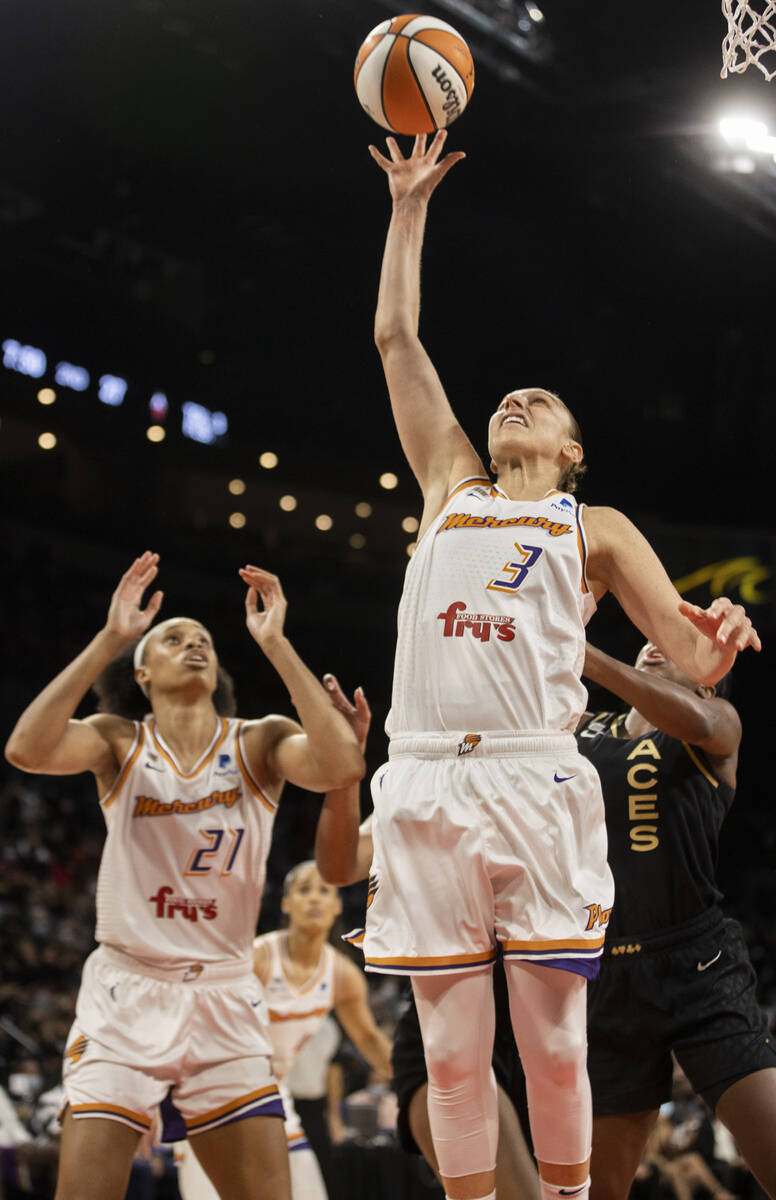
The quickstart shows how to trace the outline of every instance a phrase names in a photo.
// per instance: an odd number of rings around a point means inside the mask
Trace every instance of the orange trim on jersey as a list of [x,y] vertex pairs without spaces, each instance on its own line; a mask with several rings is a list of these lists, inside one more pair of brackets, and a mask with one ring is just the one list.
[[287,1135],[287,1143],[290,1147],[294,1143],[300,1141],[305,1141],[307,1136],[304,1132],[300,1132],[296,1133]]
[[279,1095],[276,1084],[271,1084],[223,1105],[200,1116],[193,1120],[185,1120],[187,1131],[194,1131],[201,1126],[228,1114],[237,1109],[241,1108],[254,1101],[265,1097],[269,1099]]
[[457,484],[454,488],[448,495],[445,503],[449,502],[451,499],[461,491],[475,484],[485,484],[491,487],[491,480],[486,477],[470,477]]
[[593,950],[603,946],[605,939],[605,934],[592,939],[580,938],[555,939],[540,941],[507,941],[502,943],[503,951],[540,951],[561,949],[566,950]]
[[253,777],[244,759],[241,741],[241,732],[243,721],[239,721],[237,726],[235,739],[236,755],[239,769],[250,789],[253,793],[271,813],[275,814],[277,806],[267,797]]
[[408,957],[370,957],[365,960],[368,965],[374,965],[404,967],[440,967],[448,965],[464,964],[473,966],[482,965],[488,965],[496,959],[496,950],[489,951],[463,955],[423,957],[418,956]]
[[136,745],[130,751],[122,766],[115,782],[100,802],[102,807],[106,808],[112,804],[139,754],[144,742],[145,730],[144,726],[140,722]]
[[577,542],[581,564],[581,584],[583,594],[588,594],[590,589],[587,583],[586,575],[587,557],[587,548],[581,520],[581,507],[577,506],[575,514],[577,529]]
[[101,1113],[107,1116],[122,1117],[132,1121],[140,1125],[148,1131],[151,1127],[151,1121],[147,1115],[135,1113],[131,1110],[115,1105],[98,1103],[94,1104],[88,1103],[70,1106],[74,1116],[80,1114],[99,1117]]
[[216,752],[225,739],[228,731],[228,722],[226,718],[221,718],[221,731],[216,733],[214,742],[192,771],[188,772],[182,771],[168,750],[167,751],[157,736],[155,729],[155,721],[151,728],[151,736],[157,748],[164,758],[181,778],[188,780],[193,779],[213,758]]
[[698,757],[691,746],[685,742],[681,743],[694,764],[715,789],[719,787],[719,782],[704,765]]
[[285,1014],[269,1009],[270,1022],[275,1023],[306,1019],[312,1017],[326,1016],[330,1011],[329,1007],[310,1010],[303,1013],[291,1013]]

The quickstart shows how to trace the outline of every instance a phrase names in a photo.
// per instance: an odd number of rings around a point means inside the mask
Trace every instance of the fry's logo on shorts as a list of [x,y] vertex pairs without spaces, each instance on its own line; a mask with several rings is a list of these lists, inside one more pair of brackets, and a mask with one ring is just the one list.
[[482,740],[481,735],[472,733],[465,735],[461,743],[458,744],[458,756],[472,753]]
[[192,899],[174,896],[172,886],[160,886],[156,894],[149,898],[150,902],[156,905],[156,918],[161,919],[175,917],[176,912],[180,912],[184,919],[196,922],[200,914],[204,920],[213,920],[217,915],[217,901],[213,899]]
[[601,928],[605,928],[608,924],[612,910],[612,906],[604,910],[598,903],[594,903],[585,906],[588,916],[586,930],[591,930],[597,925]]
[[466,612],[466,603],[461,601],[451,603],[447,610],[438,614],[437,618],[444,622],[443,637],[463,637],[467,628],[471,630],[473,636],[486,643],[490,638],[491,626],[495,626],[498,640],[513,641],[515,634],[514,617],[500,614],[487,614]]

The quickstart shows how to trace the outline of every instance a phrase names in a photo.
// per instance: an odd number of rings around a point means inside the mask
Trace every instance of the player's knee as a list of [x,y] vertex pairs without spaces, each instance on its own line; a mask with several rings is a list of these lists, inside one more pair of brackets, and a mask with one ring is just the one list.
[[573,1090],[585,1085],[587,1077],[586,1060],[586,1041],[584,1035],[578,1037],[571,1036],[556,1040],[550,1045],[537,1049],[536,1053],[530,1056],[530,1061],[523,1060],[527,1077],[531,1083],[567,1090]]

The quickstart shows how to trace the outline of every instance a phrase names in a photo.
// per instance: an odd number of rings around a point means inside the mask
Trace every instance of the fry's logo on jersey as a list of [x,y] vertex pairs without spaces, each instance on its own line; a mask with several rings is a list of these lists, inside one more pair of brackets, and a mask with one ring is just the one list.
[[474,637],[484,642],[490,640],[491,626],[495,626],[497,639],[504,641],[513,641],[515,634],[514,617],[498,614],[486,614],[465,612],[466,602],[460,601],[451,604],[446,611],[437,614],[437,618],[444,622],[443,637],[462,637],[466,629],[470,629]]
[[493,516],[477,516],[466,513],[454,513],[448,515],[438,531],[440,533],[451,529],[472,528],[502,528],[520,526],[526,526],[546,530],[551,536],[556,537],[572,532],[572,527],[568,524],[554,521],[542,516],[521,516],[505,518],[497,518]]
[[196,922],[200,914],[204,920],[213,920],[217,915],[217,903],[215,899],[195,899],[173,896],[173,888],[165,885],[160,887],[155,895],[149,897],[149,901],[156,905],[156,918],[161,919],[175,917],[176,912],[180,912],[184,919]]
[[133,818],[139,817],[168,815],[173,814],[194,814],[202,812],[222,803],[226,808],[230,808],[240,799],[240,791],[237,787],[226,791],[214,791],[209,795],[194,801],[186,802],[176,799],[171,802],[162,802],[153,797],[143,796],[137,796]]
[[594,903],[585,906],[588,916],[586,930],[591,930],[597,925],[601,928],[605,928],[608,924],[612,910],[612,906],[605,910],[598,903]]

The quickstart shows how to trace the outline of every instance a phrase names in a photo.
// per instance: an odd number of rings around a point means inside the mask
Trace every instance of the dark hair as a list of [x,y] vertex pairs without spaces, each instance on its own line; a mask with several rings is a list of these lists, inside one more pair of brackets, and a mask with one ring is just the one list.
[[[149,702],[135,680],[133,661],[136,642],[120,652],[104,669],[92,685],[92,689],[98,698],[97,711],[116,715],[133,720],[142,720],[149,711]],[[217,670],[217,684],[213,697],[213,704],[219,716],[232,717],[236,715],[236,704],[233,679],[219,663]]]
[[715,697],[729,701],[732,693],[732,685],[733,667],[714,685]]

